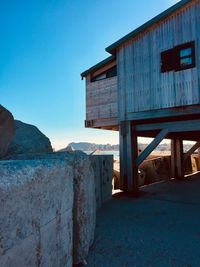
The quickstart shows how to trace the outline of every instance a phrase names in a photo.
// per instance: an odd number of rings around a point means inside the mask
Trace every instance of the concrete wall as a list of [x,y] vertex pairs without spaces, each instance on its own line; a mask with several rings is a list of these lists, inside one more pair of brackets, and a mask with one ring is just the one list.
[[113,156],[111,155],[92,155],[90,157],[95,174],[95,188],[97,210],[98,209],[102,206],[102,204],[111,199],[112,195],[112,189],[113,169]]
[[[1,221],[2,225],[2,229],[11,224],[11,228],[15,229],[15,215],[23,206],[24,211],[21,216],[20,234],[27,226],[23,223],[23,218],[27,218],[29,222],[33,220],[30,214],[41,213],[45,218],[49,213],[53,216],[49,219],[51,222],[48,229],[48,221],[43,221],[44,225],[37,221],[32,223],[32,231],[30,244],[30,248],[26,250],[27,245],[29,241],[26,240],[30,234],[24,237],[24,247],[20,248],[20,240],[14,247],[17,254],[11,251],[11,255],[16,255],[10,258],[8,253],[6,257],[0,257],[0,262],[0,266],[12,266],[14,258],[17,263],[16,267],[37,266],[50,266],[54,267],[71,266],[72,262],[72,258],[66,263],[57,260],[59,252],[63,256],[63,250],[70,250],[69,255],[73,254],[73,264],[83,263],[93,242],[96,220],[96,206],[100,207],[102,203],[111,198],[112,194],[112,172],[113,156],[88,156],[82,152],[64,152],[60,153],[56,153],[32,155],[21,155],[15,156],[15,160],[5,161],[0,163],[0,181],[4,182],[10,180],[10,187],[14,189],[6,193],[12,204],[12,214],[8,217],[6,221]],[[61,219],[60,213],[56,210],[54,211],[56,204],[52,201],[57,201],[62,204],[65,200],[69,203],[69,194],[70,196],[70,216]],[[55,228],[57,234],[52,228],[61,221],[64,224],[69,225],[70,233],[63,233],[61,228]],[[18,200],[15,195],[14,185],[16,178],[19,184],[17,194]],[[65,188],[68,195],[66,197],[59,192]],[[10,209],[6,206],[1,218],[5,218],[6,210]],[[57,245],[58,239],[64,239],[67,243],[60,243]],[[43,227],[45,234],[40,237]],[[34,183],[34,192],[32,192],[32,183]],[[35,250],[32,256],[29,250]],[[19,258],[20,252],[25,256]],[[71,238],[64,238],[68,234]],[[42,201],[42,205],[40,208],[40,201]],[[34,247],[32,239],[35,240]],[[24,191],[21,198],[21,191]],[[73,215],[72,212],[72,202],[73,204]],[[3,260],[3,265],[1,265],[1,260]],[[54,176],[50,175],[53,171]],[[13,204],[17,201],[18,205]],[[7,240],[6,235],[3,239]],[[28,203],[28,206],[22,203]],[[51,254],[49,248],[53,251]],[[65,173],[62,168],[66,169]],[[25,255],[22,250],[25,250]]]
[[72,165],[68,164],[66,160],[62,159],[50,160],[44,160],[39,160],[4,161],[0,162],[0,266],[5,267],[33,267],[46,266],[51,267],[72,266],[72,217],[73,195],[73,170]]

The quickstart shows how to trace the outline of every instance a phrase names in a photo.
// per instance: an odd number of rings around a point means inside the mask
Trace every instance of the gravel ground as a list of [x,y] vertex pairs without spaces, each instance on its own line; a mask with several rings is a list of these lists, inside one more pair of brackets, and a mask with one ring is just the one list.
[[88,258],[88,267],[164,267],[200,267],[200,173],[187,178],[183,181],[171,181],[159,183],[143,188],[140,198],[131,198],[121,193],[114,195],[113,199],[105,204],[98,214],[95,241]]

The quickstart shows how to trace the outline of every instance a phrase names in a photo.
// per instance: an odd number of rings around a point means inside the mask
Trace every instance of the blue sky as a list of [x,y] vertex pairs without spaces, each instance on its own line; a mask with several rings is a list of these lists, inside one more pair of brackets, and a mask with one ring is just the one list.
[[85,109],[85,82],[80,80],[80,73],[108,56],[105,51],[106,47],[178,1],[174,0],[100,0],[36,0],[32,1],[22,0],[11,0],[9,1],[0,1],[0,34],[1,38],[0,45],[0,88],[1,104],[9,109],[16,119],[35,125],[50,138],[53,147],[58,148],[66,146],[69,142],[86,141],[100,143],[118,143],[118,134],[108,131],[88,129],[84,129]]

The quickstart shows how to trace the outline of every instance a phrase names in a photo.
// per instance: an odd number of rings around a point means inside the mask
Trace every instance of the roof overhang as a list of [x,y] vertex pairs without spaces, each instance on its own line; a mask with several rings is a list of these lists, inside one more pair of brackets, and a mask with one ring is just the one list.
[[135,37],[139,34],[145,31],[150,27],[155,24],[165,19],[184,6],[194,1],[195,0],[182,0],[177,3],[158,15],[142,25],[138,28],[126,35],[122,38],[112,44],[105,49],[108,53],[112,54],[113,55],[109,57],[100,62],[82,73],[81,72],[81,77],[82,79],[88,75],[88,74],[93,72],[103,67],[107,64],[115,60],[116,59],[115,55],[116,53],[116,49],[120,46],[125,42]]
[[113,62],[115,60],[115,56],[111,55],[113,56],[110,56],[97,64],[93,66],[87,70],[82,73],[81,72],[81,77],[82,79],[88,75],[88,74],[93,72],[103,67],[109,63]]
[[143,24],[143,25],[126,35],[122,38],[112,44],[106,48],[106,51],[110,53],[110,54],[114,54],[116,53],[116,49],[125,42],[128,41],[136,36],[141,33],[145,31],[154,24],[155,24],[166,18],[179,9],[185,5],[193,1],[194,0],[182,0],[177,3],[163,12],[158,15],[147,22]]

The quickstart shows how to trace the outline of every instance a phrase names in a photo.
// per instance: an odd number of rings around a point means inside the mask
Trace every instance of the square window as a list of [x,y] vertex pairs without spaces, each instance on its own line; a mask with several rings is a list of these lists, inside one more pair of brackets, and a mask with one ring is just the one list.
[[163,51],[161,54],[161,72],[178,71],[196,67],[195,66],[195,42],[193,41],[188,43],[182,44],[166,51]]

